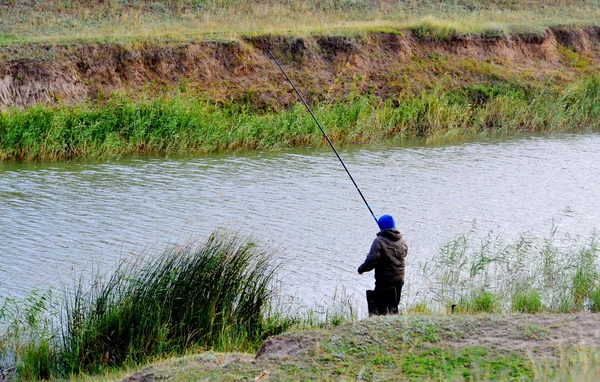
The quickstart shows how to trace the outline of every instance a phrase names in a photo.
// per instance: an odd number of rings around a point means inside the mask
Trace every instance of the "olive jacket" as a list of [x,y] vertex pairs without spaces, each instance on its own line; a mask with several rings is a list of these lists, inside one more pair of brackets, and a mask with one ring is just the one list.
[[359,273],[367,272],[371,270],[375,269],[375,289],[382,289],[395,286],[399,283],[404,281],[405,273],[405,262],[408,252],[408,248],[407,243],[402,234],[395,228],[391,228],[379,232],[373,242],[365,261],[358,269]]

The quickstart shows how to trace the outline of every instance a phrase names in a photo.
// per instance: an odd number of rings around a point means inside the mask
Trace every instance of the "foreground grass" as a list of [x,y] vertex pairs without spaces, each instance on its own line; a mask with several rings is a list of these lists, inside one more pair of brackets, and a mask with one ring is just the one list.
[[[254,354],[207,352],[150,365],[129,376],[137,380],[147,378],[155,380],[166,379],[175,381],[214,380],[226,381],[253,380],[262,375],[265,380],[289,381],[296,380],[396,380],[419,381],[423,380],[524,381],[594,381],[600,374],[600,355],[593,328],[600,322],[600,316],[591,314],[573,315],[448,315],[405,315],[372,318],[325,329],[290,332],[270,339],[255,359]],[[123,379],[127,374],[118,373],[96,378],[83,378],[80,380],[95,381]]]
[[299,2],[280,0],[269,0],[257,2],[244,0],[178,0],[152,1],[136,0],[95,2],[84,0],[60,0],[25,2],[14,0],[3,0],[0,4],[0,45],[31,42],[65,42],[77,40],[91,41],[156,39],[185,40],[204,38],[228,39],[256,33],[267,34],[355,33],[365,31],[413,28],[418,29],[424,25],[437,25],[441,30],[450,29],[459,34],[503,34],[518,30],[539,31],[550,25],[597,24],[600,20],[600,3],[596,0],[568,0],[548,2],[543,0],[515,1],[468,0],[464,1],[420,0],[393,2],[382,0],[314,0]]
[[[0,159],[25,161],[88,158],[105,158],[117,155],[144,154],[203,153],[228,150],[317,145],[323,144],[323,138],[302,106],[297,104],[289,110],[275,112],[255,109],[251,105],[235,103],[219,104],[200,96],[180,95],[159,97],[153,101],[136,101],[116,96],[99,106],[55,107],[36,106],[23,110],[13,109],[0,115]],[[597,128],[597,122],[600,117],[600,75],[588,75],[563,88],[550,84],[533,85],[526,83],[498,80],[474,85],[450,86],[440,80],[435,87],[385,101],[371,96],[351,96],[342,102],[317,104],[314,111],[334,142],[359,143],[393,139],[420,138],[439,140],[522,132],[592,131]]]
[[546,312],[567,313],[586,311],[600,312],[600,242],[596,230],[588,237],[566,235],[561,237],[555,227],[547,237],[541,238],[525,234],[513,241],[507,241],[500,236],[492,233],[482,239],[476,239],[462,234],[445,245],[437,256],[421,265],[420,273],[425,286],[421,291],[419,298],[407,303],[407,310],[418,312],[481,312],[494,313],[509,312],[532,313]]
[[[139,378],[152,374],[152,378],[236,380],[254,378],[267,369],[276,380],[319,379],[391,379],[395,378],[444,380],[461,379],[486,380],[595,380],[600,374],[597,328],[600,318],[600,274],[598,235],[560,237],[555,228],[547,238],[524,235],[511,243],[494,234],[474,242],[463,234],[441,248],[439,255],[419,268],[420,277],[428,287],[419,291],[408,287],[403,295],[401,316],[373,318],[354,323],[350,304],[327,313],[324,320],[310,314],[284,314],[273,306],[274,297],[269,287],[274,270],[267,257],[251,243],[214,236],[201,246],[176,248],[151,261],[120,267],[106,282],[97,281],[89,290],[78,284],[62,302],[45,295],[33,295],[23,303],[5,302],[0,309],[0,325],[4,330],[0,336],[0,371],[10,369],[15,377],[26,380],[109,373],[111,379],[140,364],[196,352],[210,351],[190,358],[177,359],[140,372]],[[106,377],[80,377],[86,380],[101,380]],[[257,361],[252,361],[262,342]]]
[[32,380],[66,378],[84,374],[95,374],[132,367],[151,361],[204,350],[256,352],[266,338],[289,329],[336,325],[354,318],[351,307],[339,299],[320,315],[310,308],[297,308],[292,311],[281,305],[274,287],[277,267],[271,255],[261,249],[249,238],[234,236],[218,231],[202,243],[172,247],[154,256],[143,256],[132,262],[123,262],[105,278],[96,277],[89,283],[80,279],[60,300],[51,293],[32,293],[25,301],[5,300],[0,304],[0,379]]
[[122,263],[107,280],[96,279],[89,288],[81,281],[60,301],[52,300],[49,295],[32,295],[28,301],[18,304],[5,301],[0,310],[4,332],[0,339],[0,358],[3,368],[13,366],[19,378],[29,380],[99,371],[111,367],[135,364],[157,357],[184,353],[191,348],[207,348],[226,350],[255,350],[267,336],[283,331],[293,323],[293,318],[279,317],[273,309],[274,293],[271,288],[275,270],[270,257],[258,249],[252,241],[215,234],[200,245],[169,249],[159,256],[130,264]]

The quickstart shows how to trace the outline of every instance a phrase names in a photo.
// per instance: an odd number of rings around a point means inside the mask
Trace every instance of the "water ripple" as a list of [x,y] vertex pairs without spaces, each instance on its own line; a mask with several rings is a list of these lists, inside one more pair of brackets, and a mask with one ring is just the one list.
[[[252,235],[275,249],[281,262],[282,293],[295,294],[308,302],[330,296],[339,284],[360,298],[373,282],[372,276],[357,276],[356,269],[364,258],[377,229],[374,222],[335,156],[327,150],[287,150],[275,154],[266,152],[178,159],[134,159],[111,163],[31,164],[0,164],[0,296],[23,296],[34,288],[54,286],[97,268],[111,270],[119,260],[145,251],[158,252],[170,243],[184,243],[196,238],[204,238],[218,226]],[[577,230],[583,234],[600,225],[600,214],[594,206],[600,198],[600,180],[596,167],[600,160],[600,135],[563,135],[431,147],[419,146],[345,148],[339,151],[376,214],[390,213],[395,216],[410,245],[409,264],[415,264],[436,255],[439,247],[457,234],[476,229],[482,232],[492,229],[509,236],[532,230],[545,234],[556,218],[566,230]]]

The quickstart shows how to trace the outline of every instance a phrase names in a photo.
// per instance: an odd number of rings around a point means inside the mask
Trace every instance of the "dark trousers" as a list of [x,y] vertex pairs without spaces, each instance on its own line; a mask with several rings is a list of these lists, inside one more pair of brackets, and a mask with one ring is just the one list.
[[400,283],[384,285],[379,282],[374,291],[367,291],[367,300],[369,312],[369,315],[373,315],[398,314],[398,307],[401,296],[401,292],[404,282],[398,282]]

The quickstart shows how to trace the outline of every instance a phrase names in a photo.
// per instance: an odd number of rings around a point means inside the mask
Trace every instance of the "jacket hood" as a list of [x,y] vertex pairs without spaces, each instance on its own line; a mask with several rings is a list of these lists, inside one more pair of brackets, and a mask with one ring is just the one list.
[[389,229],[383,230],[377,233],[377,236],[381,236],[391,240],[396,241],[400,240],[403,236],[399,230],[395,228],[391,228]]

